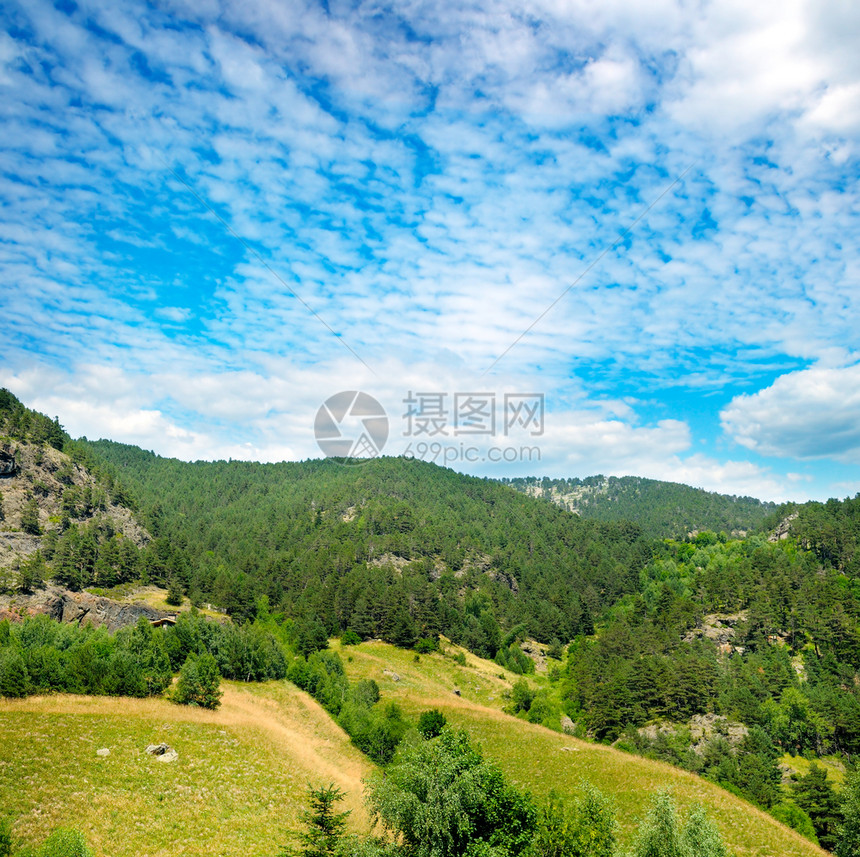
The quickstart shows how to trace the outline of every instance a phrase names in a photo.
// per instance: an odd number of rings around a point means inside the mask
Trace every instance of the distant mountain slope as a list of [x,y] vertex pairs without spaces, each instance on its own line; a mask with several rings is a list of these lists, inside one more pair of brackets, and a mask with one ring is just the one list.
[[719,494],[681,484],[631,476],[619,477],[599,475],[583,479],[517,478],[500,480],[522,493],[548,500],[565,509],[589,519],[604,521],[628,520],[637,523],[647,535],[657,538],[682,538],[692,533],[707,530],[738,536],[759,528],[767,517],[777,508],[777,504],[746,497]]
[[190,562],[182,580],[189,593],[207,593],[207,599],[240,616],[263,594],[291,616],[319,618],[331,633],[349,627],[365,638],[378,636],[408,645],[410,638],[442,632],[480,652],[494,656],[505,632],[522,623],[541,642],[572,639],[577,633],[590,632],[594,616],[637,585],[639,571],[651,556],[651,547],[635,524],[586,521],[493,481],[468,476],[427,463],[387,457],[353,467],[330,460],[272,464],[241,462],[180,462],[107,440],[88,444],[89,451],[123,479],[137,496],[156,534],[184,547]]
[[774,538],[792,538],[804,549],[812,550],[821,561],[852,577],[860,577],[860,493],[853,498],[842,500],[830,499],[824,503],[813,501],[803,504],[784,504],[764,524],[774,531]]

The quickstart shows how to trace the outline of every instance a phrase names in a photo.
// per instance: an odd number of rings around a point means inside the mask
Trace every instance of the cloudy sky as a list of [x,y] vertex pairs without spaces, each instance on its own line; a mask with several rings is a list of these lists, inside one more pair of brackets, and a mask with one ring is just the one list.
[[[770,499],[844,497],[860,491],[860,149],[860,5],[852,1],[526,0],[351,2],[60,0],[4,0],[0,41],[0,383],[80,436],[113,438],[182,458],[302,459],[322,455],[313,433],[320,403],[342,390],[364,390],[382,403],[390,419],[386,452],[447,456],[452,467],[490,475],[637,474]],[[542,435],[515,424],[505,436],[505,395],[544,395]],[[486,428],[458,411],[472,393],[496,407],[496,437],[461,430]],[[513,459],[524,444],[539,449],[540,461],[490,463],[488,450]]]

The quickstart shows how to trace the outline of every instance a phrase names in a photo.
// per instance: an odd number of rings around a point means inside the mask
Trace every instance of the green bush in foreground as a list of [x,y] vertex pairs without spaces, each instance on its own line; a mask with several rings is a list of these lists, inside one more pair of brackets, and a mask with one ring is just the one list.
[[640,828],[631,857],[730,857],[730,853],[724,844],[717,828],[708,818],[701,807],[694,807],[684,823],[680,820],[674,800],[667,792],[659,792],[654,798],[646,817]]
[[610,800],[592,786],[586,785],[582,796],[576,800],[571,811],[567,811],[562,803],[552,794],[540,814],[537,828],[527,857],[615,857],[617,842],[617,826],[614,810]]
[[403,747],[385,773],[373,775],[369,780],[366,799],[375,816],[387,830],[401,837],[406,857],[457,857],[482,854],[514,857],[526,852],[536,826],[537,814],[529,795],[520,792],[507,782],[501,772],[470,745],[465,732],[455,732],[447,728],[433,741],[418,739]]
[[[42,845],[36,848],[25,847],[14,852],[15,857],[94,857],[93,853],[87,846],[83,836],[77,830],[65,828],[58,828],[52,832]],[[1,832],[0,835],[0,857],[5,857],[12,854],[11,845],[11,839],[4,842]],[[8,850],[3,850],[4,846]]]
[[220,689],[220,674],[217,663],[212,655],[207,653],[198,656],[189,655],[182,667],[177,685],[173,695],[173,701],[179,704],[194,705],[213,710],[219,706],[222,693]]
[[438,736],[447,723],[446,716],[436,709],[423,711],[420,716],[417,728],[425,739],[431,739]]

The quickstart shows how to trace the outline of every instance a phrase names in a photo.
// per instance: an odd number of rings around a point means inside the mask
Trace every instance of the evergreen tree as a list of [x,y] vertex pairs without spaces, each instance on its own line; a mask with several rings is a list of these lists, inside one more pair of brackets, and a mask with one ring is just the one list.
[[207,652],[200,655],[189,654],[182,668],[173,697],[174,702],[179,704],[194,705],[213,710],[219,706],[222,693],[219,688],[220,682],[220,674],[217,663],[212,655]]
[[21,528],[23,532],[33,535],[41,535],[41,527],[39,521],[38,506],[36,498],[32,497],[25,505],[22,511],[21,522]]
[[21,653],[17,648],[8,647],[0,651],[0,696],[18,698],[26,696],[29,690],[29,676]]
[[298,650],[305,658],[316,652],[328,648],[328,636],[325,628],[321,622],[315,619],[305,619],[297,621],[294,626],[294,632],[296,636]]
[[181,606],[183,601],[183,596],[182,587],[177,575],[174,575],[170,580],[166,602],[168,605],[175,606]]
[[807,775],[797,778],[792,786],[796,803],[809,815],[815,829],[816,835],[822,848],[832,851],[837,843],[837,830],[840,820],[839,801],[827,778],[827,770],[812,762]]
[[[308,799],[311,809],[303,813],[301,817],[306,829],[297,835],[302,847],[297,853],[303,857],[331,857],[337,853],[338,847],[344,834],[348,817],[352,811],[335,812],[335,805],[344,799],[345,794],[332,783],[328,786],[316,788],[308,787]],[[280,857],[292,857],[296,852],[288,848],[283,848]]]
[[18,588],[21,593],[30,593],[35,589],[41,587],[45,579],[48,577],[49,571],[46,565],[41,551],[38,550],[20,564],[19,575]]

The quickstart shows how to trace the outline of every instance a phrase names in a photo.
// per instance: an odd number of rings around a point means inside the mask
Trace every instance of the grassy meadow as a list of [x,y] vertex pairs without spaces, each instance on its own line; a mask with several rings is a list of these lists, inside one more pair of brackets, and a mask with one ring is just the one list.
[[[362,803],[363,779],[374,767],[314,700],[285,681],[261,685],[225,684],[221,709],[211,712],[174,705],[165,700],[62,696],[0,701],[0,812],[14,817],[14,835],[31,844],[42,840],[57,825],[78,827],[97,854],[113,857],[276,855],[298,823],[308,785],[335,783],[346,792],[352,831],[367,832],[369,820]],[[379,642],[339,649],[351,680],[374,678],[386,700],[395,700],[410,718],[429,708],[440,708],[454,726],[463,727],[512,780],[541,798],[552,790],[571,796],[587,780],[615,798],[625,842],[653,791],[670,786],[682,808],[696,801],[705,805],[738,857],[808,857],[825,853],[763,813],[712,784],[677,769],[563,735],[503,714],[504,694],[517,677],[468,653],[465,667],[439,654],[419,656]],[[146,745],[165,741],[179,751],[179,761],[165,764],[144,753]],[[99,748],[110,748],[110,756],[97,756]]]
[[[366,830],[367,820],[361,800],[361,780],[373,767],[313,699],[287,683],[252,688],[227,683],[221,708],[214,712],[174,705],[166,700],[68,696],[34,697],[22,700],[0,700],[0,812],[15,819],[13,834],[28,843],[41,842],[55,826],[78,827],[96,853],[113,857],[185,855],[192,857],[216,855],[276,855],[298,823],[308,783],[319,785],[335,782],[349,795],[348,808],[353,809],[353,830]],[[148,744],[165,741],[179,752],[179,760],[164,764],[143,751]],[[110,756],[97,756],[99,748],[109,748]]]

